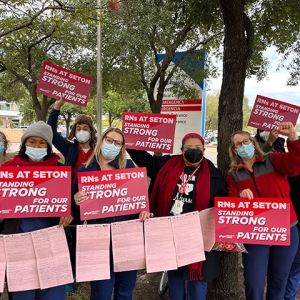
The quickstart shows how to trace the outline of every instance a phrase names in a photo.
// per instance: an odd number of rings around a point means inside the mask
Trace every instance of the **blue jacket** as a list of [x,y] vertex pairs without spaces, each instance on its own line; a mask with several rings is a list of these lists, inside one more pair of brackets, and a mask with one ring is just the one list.
[[[76,139],[72,141],[72,142],[64,138],[57,132],[57,128],[58,118],[60,111],[53,108],[51,112],[47,121],[47,124],[51,126],[53,134],[53,142],[52,142],[56,149],[64,156],[65,160],[65,165],[70,166],[74,168],[78,159],[79,153],[78,147],[78,143]],[[93,145],[90,146],[93,148]]]
[[[112,217],[97,219],[89,220],[88,223],[91,224],[109,224],[113,222],[117,222],[135,219],[139,218],[137,217],[139,216],[135,214],[133,215],[127,215]],[[76,174],[72,190],[72,203],[73,207],[72,209],[73,215],[79,217],[79,208],[75,203],[74,199],[74,195],[78,192],[78,178]],[[94,158],[94,160],[88,167],[84,166],[79,167],[78,172],[87,172],[100,171],[101,169],[97,161]],[[135,168],[135,166],[132,160],[128,159],[126,164],[126,168]],[[117,169],[119,169],[117,158],[116,159],[110,162],[109,163],[109,164]]]

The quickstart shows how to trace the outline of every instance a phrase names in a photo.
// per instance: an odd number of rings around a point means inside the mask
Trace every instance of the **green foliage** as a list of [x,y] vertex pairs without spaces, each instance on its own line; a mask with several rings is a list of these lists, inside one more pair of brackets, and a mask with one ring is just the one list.
[[[153,112],[160,112],[162,96],[164,88],[177,71],[178,64],[170,65],[175,52],[181,49],[187,49],[187,54],[195,50],[200,49],[205,50],[210,54],[210,47],[209,40],[212,43],[220,39],[219,32],[222,31],[222,23],[221,19],[213,20],[213,16],[217,16],[218,6],[212,5],[211,1],[201,1],[201,5],[195,1],[159,1],[155,0],[141,1],[127,0],[122,3],[122,9],[116,14],[112,16],[118,20],[117,26],[111,22],[104,27],[103,31],[103,35],[105,43],[113,52],[104,52],[115,61],[115,68],[119,71],[132,70],[132,73],[139,74],[139,80],[147,94],[150,105]],[[198,76],[197,82],[201,81],[206,74],[212,74],[215,70],[211,64],[207,64],[207,70],[196,75]],[[188,99],[192,92],[191,89],[181,87],[178,91]],[[158,63],[158,53],[165,53],[164,59]],[[156,84],[158,84],[158,90],[154,89]],[[217,31],[212,31],[213,27]],[[195,67],[194,70],[200,70]]]
[[[103,114],[107,117],[108,125],[109,126],[115,126],[119,127],[123,112],[129,111],[138,112],[150,112],[150,109],[147,100],[142,92],[136,92],[132,91],[131,94],[120,94],[115,91],[110,91],[106,92],[102,99],[102,108]],[[88,114],[96,120],[97,101],[95,97],[94,97],[89,100],[87,107],[84,109],[84,113]],[[103,127],[107,127],[107,125],[103,124],[102,123]]]
[[32,106],[32,100],[28,97],[26,97],[26,98],[19,101],[19,110],[22,116],[22,123],[23,125],[26,123],[30,124],[38,120],[35,112]]
[[[50,11],[52,9],[50,13],[41,12],[42,8],[41,3],[37,1],[30,3],[26,3],[26,15],[24,12],[24,3],[16,0],[14,4],[7,2],[0,14],[2,18],[0,21],[1,28],[5,28],[16,29],[9,34],[2,35],[0,51],[0,70],[1,74],[0,81],[1,89],[5,90],[9,100],[18,101],[22,91],[26,90],[26,94],[31,96],[32,106],[35,111],[38,119],[45,119],[50,105],[56,101],[35,93],[36,86],[40,73],[42,65],[45,60],[65,67],[70,68],[76,63],[79,58],[77,54],[85,50],[89,39],[89,25],[83,22],[82,16],[84,4],[78,1],[73,1],[73,5],[80,4],[82,9],[74,14],[69,13],[75,11],[75,6],[66,8],[62,3],[60,7],[51,8],[51,2],[55,5],[60,5],[56,2],[46,0],[43,7]],[[26,23],[34,14],[35,16],[29,26],[20,26]],[[10,90],[13,90],[18,96],[14,98]],[[88,5],[84,8],[87,9]]]
[[218,128],[218,109],[219,95],[219,91],[218,93],[210,94],[207,95],[206,100],[206,109],[205,128],[205,132],[206,132],[210,130],[217,130]]
[[249,99],[246,97],[244,97],[243,100],[243,130],[247,130],[251,132],[253,131],[253,128],[247,125],[252,111],[252,107],[249,106]]
[[[217,130],[218,128],[218,109],[220,93],[221,92],[217,91],[209,94],[207,94],[206,101],[206,113],[205,126],[205,130],[206,132],[210,130]],[[251,105],[250,107],[249,104],[249,100],[246,96],[243,99],[243,128],[244,130],[253,131],[253,128],[247,126],[250,116],[252,109]]]

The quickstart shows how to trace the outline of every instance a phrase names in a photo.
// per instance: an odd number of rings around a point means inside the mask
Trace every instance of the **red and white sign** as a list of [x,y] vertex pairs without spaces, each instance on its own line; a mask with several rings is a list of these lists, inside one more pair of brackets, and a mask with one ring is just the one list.
[[134,168],[130,169],[106,170],[94,172],[78,172],[78,183],[79,191],[84,191],[88,193],[88,199],[80,204],[80,216],[81,220],[85,220],[141,213],[141,211],[149,211],[148,196],[148,186],[146,168]]
[[271,245],[290,245],[290,199],[286,198],[254,198],[252,201],[245,198],[229,198],[215,198],[215,217],[216,239],[217,242],[241,243]]
[[129,149],[141,150],[165,153],[173,153],[173,147],[174,141],[176,122],[176,115],[156,114],[145,113],[125,112],[122,118],[122,131],[124,132],[126,140],[126,147]]
[[250,117],[248,122],[248,126],[250,126],[266,131],[270,131],[275,128],[277,128],[280,123],[285,122],[292,122],[295,127],[300,111],[300,107],[287,103],[260,95],[257,95]]
[[187,111],[192,112],[201,111],[201,105],[202,101],[201,99],[191,100],[173,100],[167,99],[169,100],[163,100],[162,103],[162,107],[161,111],[164,112],[174,112]]
[[71,167],[67,166],[59,167],[1,167],[0,174],[0,218],[21,218],[44,217],[55,217],[70,216],[71,212]]
[[38,83],[37,87],[36,92],[47,96],[56,99],[62,99],[67,102],[81,106],[86,106],[87,104],[89,95],[93,80],[93,78],[64,68],[45,61],[43,65],[40,77]]

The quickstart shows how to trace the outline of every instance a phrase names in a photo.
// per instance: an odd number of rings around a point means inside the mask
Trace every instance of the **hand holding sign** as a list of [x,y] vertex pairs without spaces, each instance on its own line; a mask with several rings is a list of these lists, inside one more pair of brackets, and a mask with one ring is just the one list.
[[246,198],[250,200],[252,200],[254,198],[253,193],[250,189],[246,189],[242,190],[239,194],[239,196],[242,198]]
[[271,147],[276,140],[277,140],[278,136],[278,129],[276,128],[274,129],[272,129],[267,140],[268,143]]
[[88,193],[83,191],[81,191],[77,192],[74,196],[74,199],[77,206],[78,204],[78,206],[83,202],[88,199]]
[[289,139],[293,141],[298,140],[298,136],[295,130],[294,125],[290,122],[284,122],[279,125],[279,130],[282,134],[287,135]]
[[65,227],[69,225],[72,221],[73,220],[73,216],[67,216],[65,217],[60,217],[59,226],[61,226]]
[[61,108],[66,102],[62,100],[62,97],[61,99],[56,101],[54,105],[54,109],[56,110],[60,110]]
[[139,219],[141,222],[145,221],[150,218],[155,216],[154,215],[154,214],[147,211],[142,211],[139,215]]

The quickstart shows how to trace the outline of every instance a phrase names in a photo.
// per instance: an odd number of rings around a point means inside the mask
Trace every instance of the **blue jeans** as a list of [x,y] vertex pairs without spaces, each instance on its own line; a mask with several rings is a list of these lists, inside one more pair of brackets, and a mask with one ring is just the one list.
[[244,277],[246,300],[260,300],[264,299],[264,288],[267,275],[267,285],[266,300],[282,300],[284,297],[285,289],[291,266],[298,248],[299,240],[298,231],[295,225],[290,230],[290,239],[291,243],[290,246],[278,246],[258,245],[250,244],[244,245],[249,253],[243,253]]
[[12,292],[12,299],[15,300],[62,300],[66,300],[66,285],[60,285],[62,286],[58,286],[46,289],[41,290],[41,289],[32,290],[16,292]]
[[132,300],[132,293],[135,286],[136,280],[137,271],[115,272],[111,270],[110,279],[104,280],[90,281],[91,289],[91,295],[90,300],[111,300],[112,293],[114,289],[114,300]]
[[[299,288],[300,274],[300,243],[299,243],[297,252],[292,265],[289,275],[285,291],[285,294],[284,299],[287,300],[295,300],[298,293]],[[298,226],[297,225],[299,240],[300,238],[300,227]]]
[[[168,271],[168,280],[169,296],[169,300],[186,300],[186,290],[184,276],[185,267],[180,267],[179,269],[175,270]],[[207,282],[203,281],[187,281],[187,296],[188,300],[206,300]]]

